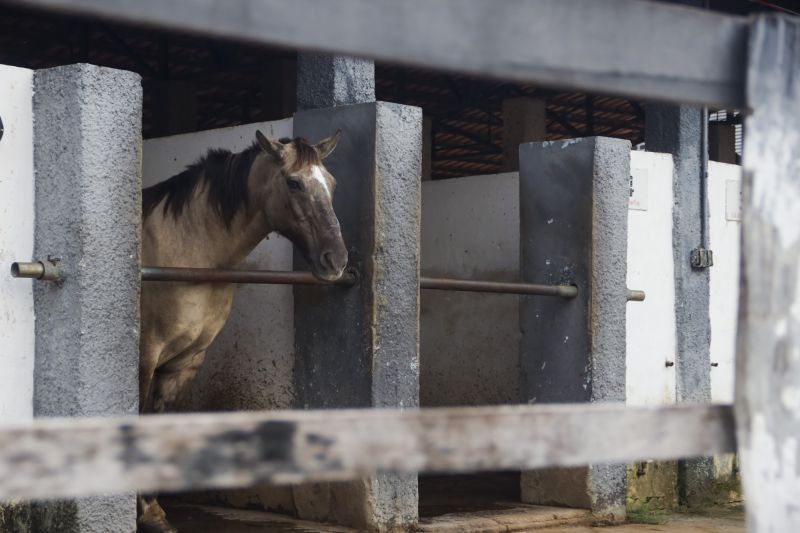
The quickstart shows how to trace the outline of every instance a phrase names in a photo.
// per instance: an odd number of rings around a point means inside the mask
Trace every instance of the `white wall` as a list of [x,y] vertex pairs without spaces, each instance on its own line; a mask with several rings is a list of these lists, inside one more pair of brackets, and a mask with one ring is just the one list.
[[[642,203],[648,210],[629,209],[628,287],[646,290],[646,302],[627,304],[627,391],[628,403],[635,405],[655,405],[675,402],[675,367],[664,367],[665,360],[674,360],[675,343],[674,290],[674,274],[671,241],[672,221],[672,159],[667,155],[633,151],[631,164],[635,190],[637,178],[640,184],[638,193],[646,190],[646,198]],[[709,166],[708,200],[709,208],[709,247],[714,251],[714,265],[710,270],[710,285],[711,361],[717,365],[711,367],[711,396],[714,403],[733,403],[735,341],[739,290],[740,200],[741,166],[712,162]]]
[[628,302],[626,313],[627,326],[626,389],[627,404],[635,405],[661,405],[675,402],[675,366],[667,367],[666,361],[674,362],[676,345],[675,292],[672,238],[673,176],[673,164],[671,155],[633,150],[631,154],[632,193],[628,215],[628,265],[627,288],[645,290],[646,298],[644,302]]
[[[294,345],[293,301],[291,286],[269,285],[239,285],[236,289],[234,303],[229,320],[207,353],[207,358],[194,384],[188,408],[192,410],[266,409],[291,407],[294,393],[293,385]],[[280,121],[259,123],[148,140],[143,145],[143,186],[148,186],[173,176],[200,157],[210,148],[223,148],[239,152],[251,145],[257,128],[269,137],[292,137],[292,119],[285,119]],[[274,234],[259,245],[240,267],[245,269],[292,270],[292,245],[288,240]]]
[[33,248],[34,198],[32,110],[33,74],[31,70],[0,65],[0,113],[5,131],[0,143],[0,421],[32,419],[34,352],[34,319],[32,281],[14,279],[9,275],[10,264],[15,261],[28,261],[32,259]]
[[[422,406],[469,405],[517,403],[519,392],[518,344],[519,340],[517,296],[424,290],[421,294],[420,324],[421,332],[420,352],[421,370],[420,397]],[[458,277],[502,281],[516,281],[519,277],[519,182],[517,173],[504,174],[422,182],[421,270],[423,275]]]
[[734,366],[739,288],[739,266],[741,218],[741,167],[737,165],[711,162],[709,166],[708,188],[709,220],[709,245],[714,254],[714,264],[710,270],[711,362],[718,365],[711,368],[711,391],[712,401],[716,403],[733,403],[735,367]]

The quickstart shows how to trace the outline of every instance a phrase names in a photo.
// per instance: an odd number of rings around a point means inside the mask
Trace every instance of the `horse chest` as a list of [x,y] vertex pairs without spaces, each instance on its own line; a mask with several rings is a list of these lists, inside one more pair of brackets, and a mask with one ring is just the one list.
[[233,296],[233,288],[213,286],[200,288],[196,291],[179,299],[178,303],[182,317],[180,324],[184,331],[192,332],[197,341],[206,346],[213,340],[225,324],[230,312]]
[[233,290],[232,286],[216,285],[196,285],[176,284],[170,287],[148,288],[156,290],[142,290],[142,315],[143,324],[150,324],[149,329],[158,345],[164,346],[160,360],[165,361],[183,353],[204,350],[209,346],[224,325],[229,315],[233,298]]

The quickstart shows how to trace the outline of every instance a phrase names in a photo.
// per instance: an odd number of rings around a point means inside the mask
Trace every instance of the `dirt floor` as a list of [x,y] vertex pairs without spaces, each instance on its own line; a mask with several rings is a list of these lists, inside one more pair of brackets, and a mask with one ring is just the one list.
[[[638,515],[640,520],[653,523],[630,523],[613,526],[592,527],[593,518],[588,510],[520,504],[519,472],[497,472],[471,475],[420,476],[420,521],[416,533],[504,533],[534,531],[544,533],[745,533],[744,514],[741,507],[719,508],[703,515],[650,513]],[[265,532],[278,533],[295,532],[354,533],[353,529],[297,520],[289,516],[253,510],[240,510],[179,498],[175,499],[165,498],[161,500],[170,519],[181,533],[244,533]]]
[[[741,508],[715,510],[712,514],[698,515],[679,513],[653,518],[662,523],[652,524],[625,524],[613,526],[596,527],[585,525],[569,525],[582,515],[552,508],[528,506],[515,506],[512,513],[484,514],[477,520],[473,517],[465,517],[463,512],[442,516],[423,525],[419,531],[478,533],[513,532],[534,531],[540,533],[745,533],[744,514]],[[257,532],[286,533],[290,532],[353,533],[353,529],[297,520],[277,514],[209,506],[189,505],[178,505],[167,510],[170,518],[181,533],[253,533]],[[521,510],[528,510],[523,519]]]
[[745,522],[743,509],[735,509],[719,511],[709,515],[673,514],[662,517],[659,524],[627,524],[605,527],[562,527],[539,529],[537,533],[639,533],[652,532],[675,533],[745,533]]

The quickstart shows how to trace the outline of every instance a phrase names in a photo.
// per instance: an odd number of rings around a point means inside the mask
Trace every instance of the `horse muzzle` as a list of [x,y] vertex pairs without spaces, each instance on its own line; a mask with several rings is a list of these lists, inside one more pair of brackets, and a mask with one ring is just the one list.
[[336,281],[342,276],[348,263],[348,253],[341,238],[320,247],[315,257],[312,257],[313,274],[318,278],[327,281]]

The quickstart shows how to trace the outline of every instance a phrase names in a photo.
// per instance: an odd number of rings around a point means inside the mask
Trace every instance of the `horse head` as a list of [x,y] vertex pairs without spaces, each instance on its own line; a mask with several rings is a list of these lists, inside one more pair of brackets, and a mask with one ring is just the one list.
[[336,182],[323,163],[324,159],[333,152],[339,140],[340,131],[314,145],[301,138],[276,140],[266,137],[258,130],[255,136],[262,150],[272,158],[280,170],[270,182],[265,209],[266,215],[273,229],[290,239],[311,266],[313,274],[320,279],[331,281],[340,278],[348,262],[348,253],[342,237],[339,222],[333,208],[333,198]]

